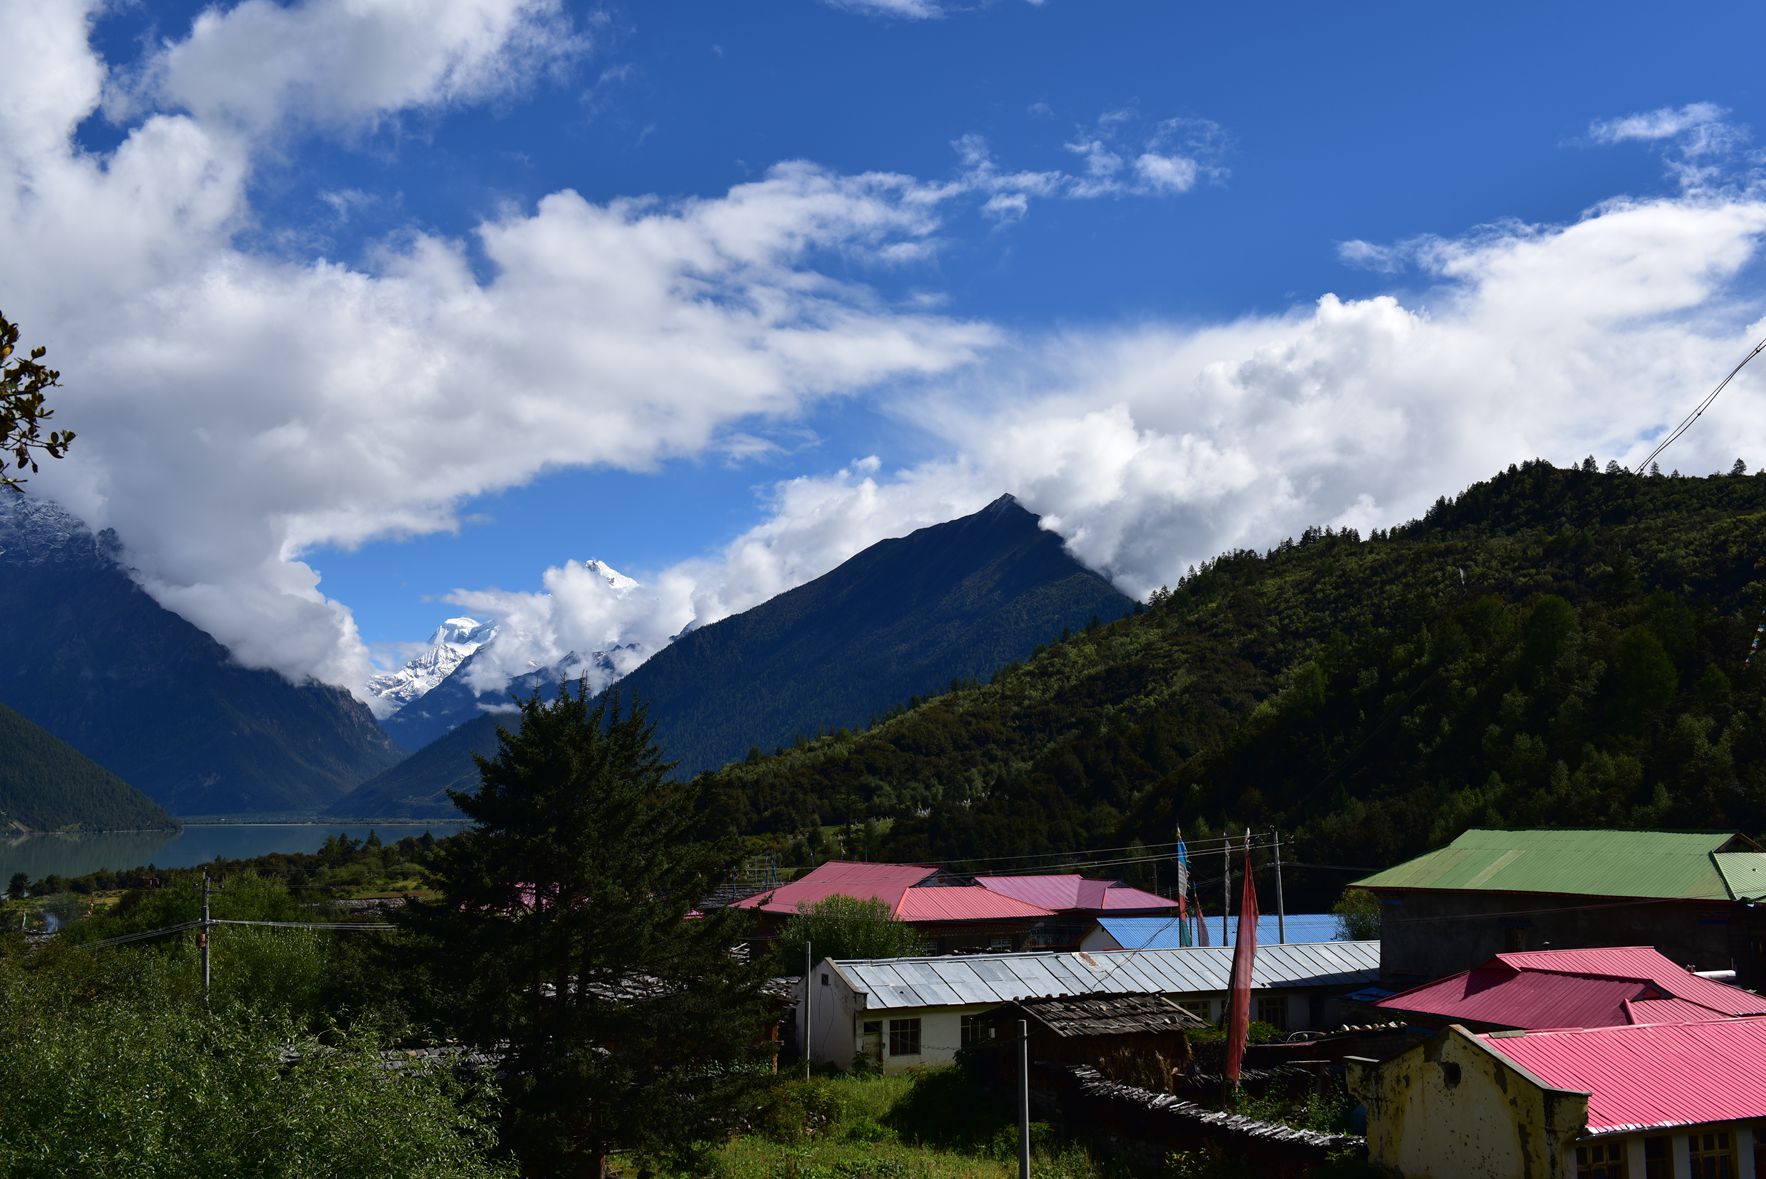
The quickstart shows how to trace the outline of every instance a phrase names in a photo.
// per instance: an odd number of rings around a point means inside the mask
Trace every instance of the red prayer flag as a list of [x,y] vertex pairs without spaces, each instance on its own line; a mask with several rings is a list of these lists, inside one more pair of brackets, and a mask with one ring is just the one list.
[[1256,948],[1256,931],[1258,915],[1249,837],[1247,832],[1243,886],[1229,986],[1230,997],[1225,1080],[1236,1087],[1239,1079],[1248,1036],[1250,993]]
[[1209,935],[1198,894],[1193,899],[1193,903],[1198,944],[1205,947],[1210,946]]

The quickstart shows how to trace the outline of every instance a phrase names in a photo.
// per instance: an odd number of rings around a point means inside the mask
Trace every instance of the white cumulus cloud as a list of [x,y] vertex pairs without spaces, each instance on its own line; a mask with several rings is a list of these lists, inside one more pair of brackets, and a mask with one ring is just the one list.
[[811,399],[850,394],[891,378],[932,374],[968,362],[997,337],[990,326],[882,303],[867,289],[817,271],[811,257],[838,255],[848,267],[887,262],[932,233],[941,194],[905,176],[834,174],[808,164],[785,164],[716,198],[595,202],[564,190],[480,224],[471,242],[412,232],[366,267],[256,255],[235,240],[254,217],[247,194],[257,140],[237,128],[297,107],[313,117],[361,118],[474,92],[503,50],[521,45],[531,26],[492,15],[551,11],[547,6],[458,4],[473,20],[446,20],[445,5],[243,6],[212,14],[165,58],[262,21],[323,21],[355,13],[429,13],[444,37],[406,64],[409,85],[376,84],[317,108],[309,86],[258,111],[224,96],[186,100],[190,113],[148,113],[105,155],[80,150],[71,134],[103,101],[108,74],[87,43],[92,8],[3,0],[0,23],[30,40],[41,68],[0,74],[0,235],[9,243],[7,313],[50,346],[66,383],[58,420],[79,432],[80,460],[45,472],[39,488],[121,536],[143,586],[255,665],[359,687],[370,665],[347,609],[325,597],[301,555],[313,546],[449,528],[461,498],[526,481],[550,465],[602,463],[636,468],[714,447],[736,422],[795,412]]
[[[554,570],[543,593],[519,596],[522,613],[557,652],[620,637],[648,653],[689,621],[711,622],[818,575],[870,543],[975,510],[1003,491],[1013,492],[1084,561],[1136,596],[1176,582],[1189,566],[1236,547],[1265,548],[1314,524],[1367,531],[1417,517],[1437,498],[1534,456],[1569,465],[1589,453],[1631,464],[1764,332],[1761,306],[1736,303],[1732,281],[1766,241],[1766,201],[1738,195],[1615,202],[1568,226],[1511,225],[1404,247],[1432,281],[1416,296],[1347,300],[1328,294],[1288,313],[1199,326],[1152,325],[1011,341],[988,362],[930,382],[931,394],[897,403],[896,412],[940,440],[943,457],[895,471],[868,457],[826,477],[798,477],[775,487],[767,519],[719,553],[671,567],[617,624]],[[1766,460],[1766,417],[1749,408],[1766,378],[1752,373],[1667,455],[1665,465],[1700,474]],[[506,605],[463,590],[453,599],[476,610]]]

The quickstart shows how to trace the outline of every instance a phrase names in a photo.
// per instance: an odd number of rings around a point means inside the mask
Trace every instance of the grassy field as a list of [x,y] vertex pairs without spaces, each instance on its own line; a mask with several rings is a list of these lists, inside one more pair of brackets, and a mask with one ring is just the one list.
[[[717,1151],[706,1174],[723,1179],[1010,1179],[1017,1174],[1018,1129],[1007,1096],[982,1090],[956,1069],[886,1076],[840,1076],[781,1082],[754,1118],[748,1131]],[[1033,1173],[1049,1179],[1117,1179],[1134,1173],[1096,1160],[1083,1144],[1061,1139],[1049,1125],[1032,1123]]]

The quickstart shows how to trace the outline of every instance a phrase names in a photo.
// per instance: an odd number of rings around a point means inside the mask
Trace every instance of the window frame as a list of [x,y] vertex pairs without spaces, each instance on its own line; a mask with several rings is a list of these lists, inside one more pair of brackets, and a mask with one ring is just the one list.
[[[922,1022],[919,1017],[897,1019],[893,1018],[888,1020],[887,1043],[888,1054],[891,1058],[923,1055],[923,1035]],[[898,1048],[898,1045],[906,1045],[911,1043],[911,1048]]]
[[1575,1179],[1629,1179],[1627,1140],[1623,1138],[1608,1138],[1577,1143],[1575,1149]]
[[[1644,1136],[1642,1144],[1643,1179],[1674,1179],[1674,1151],[1673,1136],[1665,1134]],[[1659,1153],[1652,1157],[1651,1146],[1657,1147]]]
[[1735,1179],[1739,1175],[1735,1133],[1728,1129],[1694,1130],[1686,1133],[1690,1179]]

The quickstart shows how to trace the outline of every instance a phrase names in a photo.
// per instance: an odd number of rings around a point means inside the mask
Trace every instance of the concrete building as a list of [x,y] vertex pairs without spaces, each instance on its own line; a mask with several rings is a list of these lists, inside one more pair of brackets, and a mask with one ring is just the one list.
[[[811,973],[810,1052],[816,1060],[847,1067],[861,1051],[891,1072],[949,1062],[962,1047],[985,1035],[983,1015],[1003,1003],[1035,998],[1146,994],[1164,996],[1203,1019],[1218,1021],[1224,1015],[1233,951],[1229,946],[1143,951],[1025,953],[820,962]],[[1253,1016],[1287,1030],[1334,1025],[1341,995],[1372,983],[1378,972],[1378,942],[1346,942],[1261,947],[1252,976]]]
[[1369,1161],[1418,1179],[1683,1179],[1756,1179],[1757,1120],[1766,1116],[1766,1018],[1747,1018],[1676,1024],[1633,1025],[1591,1029],[1475,1034],[1456,1024],[1386,1063],[1350,1061],[1349,1087],[1367,1109]]
[[1533,950],[1645,945],[1654,947],[1675,962],[1698,970],[1734,969],[1741,986],[1766,985],[1766,904],[1766,853],[1744,836],[1727,833],[1584,830],[1472,830],[1443,848],[1356,882],[1381,900],[1382,971],[1388,980],[1412,984],[1470,969],[1498,953]]

